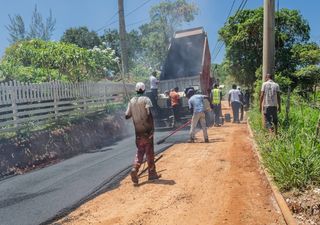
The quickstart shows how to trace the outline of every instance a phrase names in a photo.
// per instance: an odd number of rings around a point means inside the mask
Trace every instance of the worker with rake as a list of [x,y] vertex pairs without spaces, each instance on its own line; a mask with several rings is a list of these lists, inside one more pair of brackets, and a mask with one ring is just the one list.
[[196,127],[199,121],[200,121],[201,126],[203,131],[204,139],[204,140],[207,144],[209,141],[207,131],[205,116],[205,106],[204,102],[205,98],[209,98],[208,97],[204,95],[196,94],[195,93],[193,89],[188,89],[187,94],[189,109],[193,111],[193,114],[191,123],[190,134],[190,138],[189,142],[193,143],[195,140]]
[[154,180],[160,177],[157,173],[156,170],[154,158],[154,142],[153,144],[154,136],[154,124],[153,117],[150,110],[152,106],[151,100],[147,97],[143,95],[145,91],[145,86],[143,82],[138,82],[135,88],[137,95],[135,96],[129,101],[126,113],[125,114],[125,118],[128,119],[132,117],[135,129],[136,139],[136,145],[138,149],[135,158],[134,164],[130,174],[133,183],[138,185],[138,172],[140,167],[143,162],[144,155],[146,155],[146,158],[148,166],[148,180]]

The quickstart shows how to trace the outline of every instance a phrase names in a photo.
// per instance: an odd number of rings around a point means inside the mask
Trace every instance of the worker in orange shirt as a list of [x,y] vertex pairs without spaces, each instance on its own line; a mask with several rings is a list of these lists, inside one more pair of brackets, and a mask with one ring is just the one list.
[[180,88],[176,87],[175,88],[171,90],[170,94],[171,104],[173,110],[174,120],[174,124],[176,127],[178,122],[179,124],[180,119],[179,112],[180,104],[179,100],[180,102],[180,97],[178,93],[179,89]]

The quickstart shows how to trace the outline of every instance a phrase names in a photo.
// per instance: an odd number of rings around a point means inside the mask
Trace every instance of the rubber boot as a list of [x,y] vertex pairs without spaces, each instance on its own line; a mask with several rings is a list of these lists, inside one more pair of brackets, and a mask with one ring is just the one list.
[[138,184],[139,180],[138,175],[139,167],[140,167],[139,165],[135,165],[132,169],[130,174],[132,182],[135,184]]
[[158,175],[156,171],[157,170],[150,170],[148,176],[148,180],[156,180],[160,178],[161,176],[162,175]]

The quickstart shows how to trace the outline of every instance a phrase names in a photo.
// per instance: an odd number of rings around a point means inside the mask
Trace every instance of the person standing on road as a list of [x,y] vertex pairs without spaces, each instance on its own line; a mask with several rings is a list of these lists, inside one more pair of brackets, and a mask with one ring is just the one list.
[[180,107],[180,97],[178,93],[179,89],[178,87],[174,87],[176,88],[172,89],[170,93],[171,105],[173,111],[174,119],[174,124],[176,127],[179,122],[180,120],[179,112],[180,113],[179,111]]
[[211,101],[212,106],[214,113],[214,126],[219,127],[217,126],[221,126],[220,117],[221,103],[222,97],[222,93],[220,89],[217,87],[219,87],[218,84],[215,84],[213,89],[211,93],[212,98]]
[[192,122],[191,120],[190,136],[190,140],[189,142],[193,143],[195,139],[195,133],[196,127],[200,119],[200,123],[203,131],[204,140],[207,144],[209,141],[207,131],[205,115],[205,111],[204,100],[208,96],[197,94],[195,94],[193,89],[189,89],[187,93],[187,94],[189,109],[193,111]]
[[139,81],[136,85],[136,91],[137,95],[130,100],[125,114],[125,118],[128,119],[132,117],[135,129],[136,139],[136,145],[138,149],[135,157],[135,161],[132,169],[130,174],[132,180],[134,184],[138,184],[138,172],[143,160],[145,154],[146,156],[148,167],[148,179],[153,180],[158,179],[160,176],[157,174],[154,160],[154,123],[152,115],[150,109],[152,107],[152,103],[150,99],[143,95],[145,91],[145,84]]
[[280,91],[279,85],[272,80],[272,76],[268,73],[265,78],[266,80],[262,85],[260,96],[260,113],[263,110],[264,117],[265,127],[271,132],[275,131],[275,134],[277,134],[278,128],[278,117],[277,113],[281,112]]
[[232,87],[232,88],[229,92],[228,103],[229,101],[229,108],[231,104],[233,115],[233,123],[240,123],[239,116],[239,111],[241,104],[241,99],[240,101],[241,95],[241,94],[239,90],[237,90],[237,85],[233,84]]
[[238,89],[240,93],[240,104],[241,102],[240,109],[240,121],[243,121],[244,111],[244,103],[245,105],[244,100],[244,95],[242,91],[241,92],[241,88],[242,87],[238,86]]
[[151,96],[152,96],[151,100],[154,107],[157,107],[158,92],[158,88],[159,80],[157,78],[157,71],[154,71],[149,78],[150,84]]

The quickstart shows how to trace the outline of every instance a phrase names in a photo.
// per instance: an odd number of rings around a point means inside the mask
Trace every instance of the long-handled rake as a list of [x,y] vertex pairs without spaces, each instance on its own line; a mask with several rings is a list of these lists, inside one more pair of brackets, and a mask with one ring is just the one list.
[[167,138],[168,138],[179,131],[180,130],[184,128],[190,124],[191,124],[191,120],[188,121],[188,122],[182,125],[175,130],[173,131],[168,135],[157,142],[155,143],[158,145],[164,143]]

